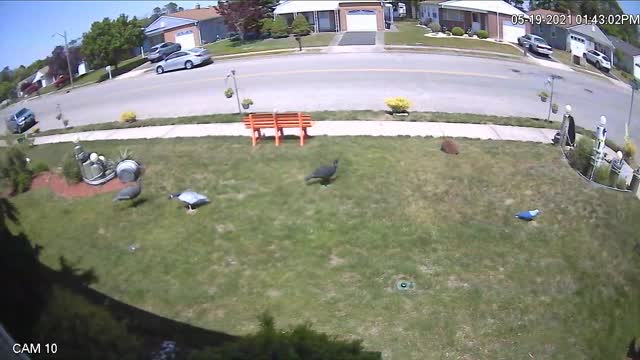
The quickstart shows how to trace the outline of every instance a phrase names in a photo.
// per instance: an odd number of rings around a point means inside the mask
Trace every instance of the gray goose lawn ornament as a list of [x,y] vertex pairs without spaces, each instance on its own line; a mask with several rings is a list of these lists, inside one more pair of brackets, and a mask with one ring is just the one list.
[[208,197],[193,191],[188,190],[183,192],[173,193],[169,195],[169,199],[176,198],[185,204],[188,208],[189,213],[194,211],[193,207],[197,207],[204,204],[208,203],[209,201]]
[[320,179],[323,186],[327,186],[331,180],[331,179],[335,174],[337,170],[339,160],[334,160],[331,166],[321,166],[316,169],[309,175],[305,177],[305,183],[312,179]]
[[118,192],[118,194],[113,198],[113,202],[120,201],[132,200],[136,198],[141,194],[142,188],[141,181],[138,181],[133,185],[125,188]]

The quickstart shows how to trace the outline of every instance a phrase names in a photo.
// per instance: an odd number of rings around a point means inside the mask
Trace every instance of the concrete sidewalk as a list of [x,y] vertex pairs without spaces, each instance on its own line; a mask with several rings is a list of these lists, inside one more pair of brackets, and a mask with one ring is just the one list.
[[[318,121],[309,131],[310,136],[416,136],[453,137],[494,140],[527,141],[541,143],[550,143],[556,131],[552,129],[531,128],[523,127],[480,124],[425,122],[386,121]],[[249,137],[249,131],[245,128],[243,123],[213,123],[209,124],[196,124],[152,126],[124,129],[104,130],[42,136],[34,138],[36,145],[66,142],[72,142],[76,137],[83,141],[145,139],[159,138],[164,139],[187,137],[228,136],[240,136]],[[285,129],[286,134],[297,134],[297,129]],[[265,130],[266,136],[273,136],[273,130]]]

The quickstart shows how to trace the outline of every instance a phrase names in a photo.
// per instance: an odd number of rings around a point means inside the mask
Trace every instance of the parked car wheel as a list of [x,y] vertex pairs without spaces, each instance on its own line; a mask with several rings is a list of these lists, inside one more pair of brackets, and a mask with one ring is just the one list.
[[599,70],[601,69],[601,65],[600,62],[596,62],[595,65],[595,67]]
[[522,41],[519,37],[517,41],[519,46],[520,46],[524,45],[522,43]]
[[193,66],[193,62],[191,61],[186,61],[185,64],[185,68],[187,69],[191,69]]
[[164,68],[162,66],[158,66],[157,68],[156,66],[156,73],[158,74],[162,74],[164,72]]

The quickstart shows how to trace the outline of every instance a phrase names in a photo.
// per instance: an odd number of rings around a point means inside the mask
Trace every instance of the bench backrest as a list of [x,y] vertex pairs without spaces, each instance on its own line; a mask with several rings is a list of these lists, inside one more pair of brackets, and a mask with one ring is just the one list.
[[311,116],[307,114],[297,113],[276,113],[274,118],[274,113],[255,113],[244,117],[243,120],[246,126],[251,127],[282,127],[280,126],[293,127],[301,126],[307,127],[312,125]]

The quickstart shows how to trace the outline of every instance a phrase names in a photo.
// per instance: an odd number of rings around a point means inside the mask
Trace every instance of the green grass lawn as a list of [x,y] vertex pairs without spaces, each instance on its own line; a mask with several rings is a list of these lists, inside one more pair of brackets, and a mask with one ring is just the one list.
[[523,52],[510,45],[471,39],[464,39],[451,36],[442,38],[424,37],[425,32],[424,28],[418,27],[414,22],[398,22],[396,25],[400,31],[398,32],[385,32],[385,45],[417,45],[435,47],[441,47],[461,49],[480,50],[497,52],[514,55],[521,55]]
[[[283,49],[298,48],[298,44],[294,37],[286,37],[288,38],[258,40],[238,41],[222,40],[205,46],[214,56],[261,51]],[[328,46],[336,34],[334,33],[316,33],[302,37],[302,44],[303,48],[307,47]]]
[[[409,116],[397,119],[383,111],[356,110],[352,111],[327,111],[309,112],[314,121],[339,120],[395,120],[463,123],[486,124],[519,126],[543,128],[556,128],[559,124],[555,122],[549,122],[539,119],[516,117],[504,117],[475,114],[429,112],[411,112]],[[242,121],[241,115],[233,114],[212,114],[208,115],[176,117],[172,118],[158,118],[141,120],[130,123],[115,122],[86,125],[65,129],[64,128],[42,131],[32,135],[40,136],[87,131],[132,128],[148,126],[155,126],[184,124],[225,123]]]
[[[103,67],[98,69],[92,70],[79,77],[74,80],[74,85],[77,86],[104,81],[109,79],[107,71]],[[118,65],[118,69],[112,68],[112,77],[118,76],[130,71],[146,62],[144,58],[139,56],[121,61]],[[70,84],[66,85],[60,89],[66,89],[70,88]],[[55,90],[53,87],[48,92]]]
[[[367,350],[382,351],[385,359],[528,359],[621,359],[631,336],[640,332],[639,256],[632,249],[639,230],[640,201],[625,194],[595,188],[579,179],[553,147],[529,143],[460,140],[461,154],[456,157],[439,152],[440,140],[419,138],[316,137],[300,148],[293,139],[276,148],[270,140],[253,149],[244,138],[215,138],[85,143],[86,149],[114,157],[120,147],[128,147],[146,167],[142,200],[137,206],[111,202],[112,194],[73,200],[58,198],[44,188],[13,197],[26,237],[43,247],[40,260],[56,269],[62,255],[77,268],[94,270],[98,281],[92,286],[112,297],[160,315],[236,335],[256,330],[256,314],[270,310],[282,327],[310,320],[318,331],[362,339]],[[313,167],[340,158],[338,178],[329,188],[303,184],[303,178]],[[208,195],[212,202],[191,216],[168,193],[190,188]],[[72,151],[70,143],[34,147],[28,152],[32,161],[45,161],[55,169],[64,153]],[[515,212],[536,208],[544,212],[535,222],[527,223],[514,219]],[[398,279],[415,281],[415,289],[402,294],[393,288]],[[126,250],[131,243],[140,247],[134,253]]]

